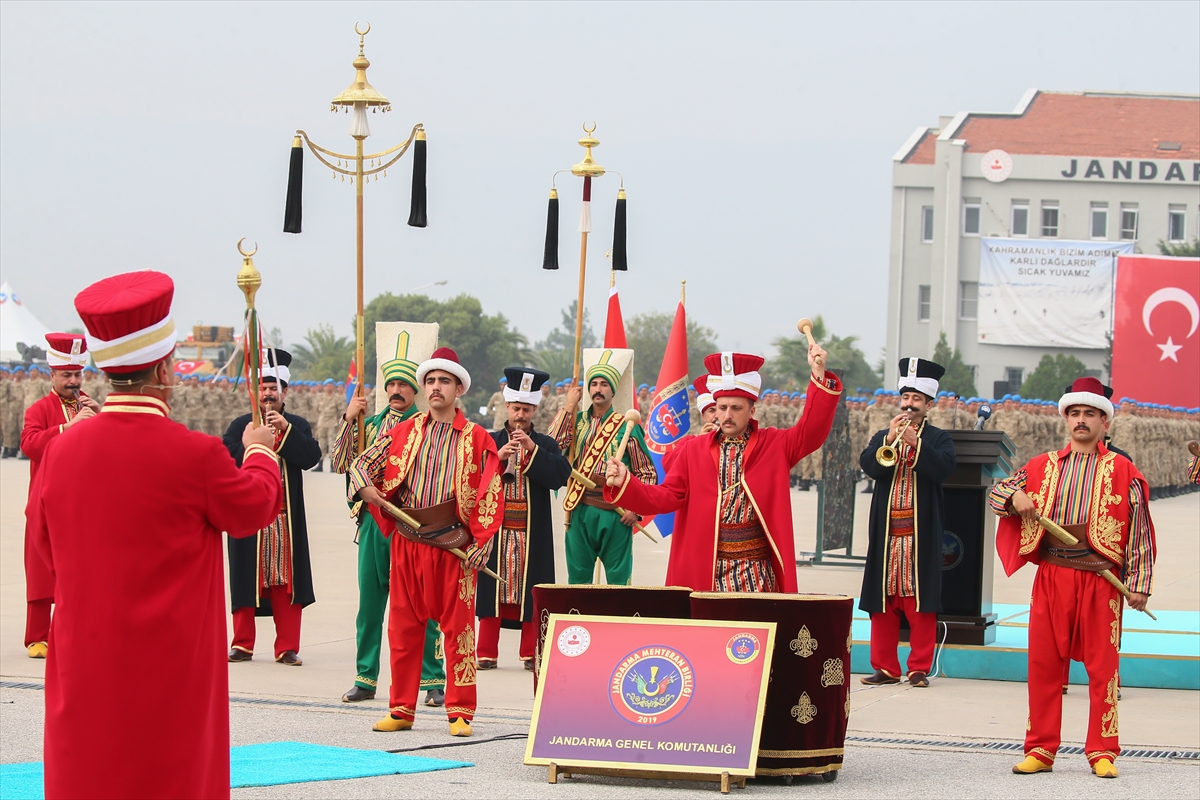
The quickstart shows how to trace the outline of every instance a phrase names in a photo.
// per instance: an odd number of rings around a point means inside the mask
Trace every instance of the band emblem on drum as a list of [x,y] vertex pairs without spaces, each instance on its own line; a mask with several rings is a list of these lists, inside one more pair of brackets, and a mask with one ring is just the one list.
[[728,642],[726,648],[726,654],[734,664],[748,664],[754,661],[761,651],[761,643],[755,635],[747,632],[743,632],[734,635]]
[[610,699],[615,711],[626,720],[637,725],[661,725],[678,716],[687,707],[693,693],[694,673],[690,661],[680,651],[664,646],[647,646],[631,652],[620,660],[613,672],[610,681]]

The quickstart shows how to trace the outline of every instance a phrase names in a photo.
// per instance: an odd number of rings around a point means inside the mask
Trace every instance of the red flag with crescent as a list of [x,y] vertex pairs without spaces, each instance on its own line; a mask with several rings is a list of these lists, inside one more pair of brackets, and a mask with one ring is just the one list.
[[624,327],[618,292],[614,282],[610,289],[604,340],[604,348],[628,348]]
[[1114,308],[1112,356],[1112,383],[1116,399],[1127,397],[1140,401],[1192,408],[1200,405],[1200,259],[1159,256],[1132,255],[1118,257]]

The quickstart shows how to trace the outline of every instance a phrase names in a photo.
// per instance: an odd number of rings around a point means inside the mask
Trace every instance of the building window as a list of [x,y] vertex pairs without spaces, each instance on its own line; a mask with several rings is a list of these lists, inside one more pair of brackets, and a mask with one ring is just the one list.
[[959,318],[965,320],[973,320],[977,319],[978,300],[978,282],[968,281],[960,281],[959,304]]
[[1121,230],[1120,239],[1129,241],[1136,240],[1138,236],[1138,207],[1134,204],[1122,204],[1121,211]]
[[1107,228],[1108,212],[1107,203],[1094,203],[1091,204],[1090,227],[1090,237],[1093,239],[1103,239],[1107,238]]
[[1185,240],[1186,236],[1186,206],[1172,204],[1169,206],[1168,229],[1168,240],[1172,242],[1181,242]]
[[980,231],[981,207],[978,200],[969,200],[964,203],[963,226],[963,231],[964,235],[979,235]]
[[1007,367],[1005,371],[1007,381],[1010,393],[1015,393],[1019,391],[1023,378],[1023,368],[1019,367]]
[[1057,203],[1043,203],[1041,211],[1042,215],[1041,236],[1048,238],[1056,238],[1059,234],[1059,209]]
[[918,321],[929,321],[931,317],[931,285],[919,285],[918,290]]
[[1015,237],[1027,237],[1029,225],[1029,208],[1028,201],[1022,201],[1014,200],[1012,205],[1011,222],[1011,235]]
[[929,243],[933,241],[934,229],[933,207],[929,206],[923,206],[921,210],[921,241],[925,243]]

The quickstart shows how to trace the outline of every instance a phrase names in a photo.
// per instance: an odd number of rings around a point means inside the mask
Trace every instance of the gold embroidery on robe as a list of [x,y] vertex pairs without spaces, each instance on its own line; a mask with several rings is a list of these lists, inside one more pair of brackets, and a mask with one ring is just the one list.
[[[1059,461],[1057,452],[1047,453],[1048,459],[1044,472],[1042,483],[1037,493],[1027,492],[1039,513],[1045,514],[1049,509],[1055,498],[1059,476]],[[1022,519],[1021,524],[1021,540],[1019,550],[1019,555],[1027,555],[1036,549],[1041,538],[1044,534],[1044,530],[1038,522]]]
[[457,644],[456,653],[462,657],[454,667],[454,678],[456,686],[467,686],[476,684],[477,670],[475,659],[475,637],[473,624],[469,623],[457,637]]
[[1118,710],[1117,706],[1118,680],[1118,672],[1114,672],[1113,676],[1108,683],[1106,691],[1105,703],[1109,706],[1109,710],[1102,715],[1101,724],[1101,736],[1105,738],[1118,737]]

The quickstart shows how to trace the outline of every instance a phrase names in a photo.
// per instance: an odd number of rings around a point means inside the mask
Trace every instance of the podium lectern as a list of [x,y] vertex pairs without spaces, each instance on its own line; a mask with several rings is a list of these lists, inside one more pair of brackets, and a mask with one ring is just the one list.
[[[996,617],[992,610],[992,599],[996,519],[987,504],[987,497],[993,482],[1008,476],[1014,469],[1015,445],[1003,431],[951,430],[958,462],[955,471],[944,484],[941,612],[937,619],[947,625],[946,643],[982,645],[994,642]],[[908,630],[906,621],[900,635],[907,641]]]

